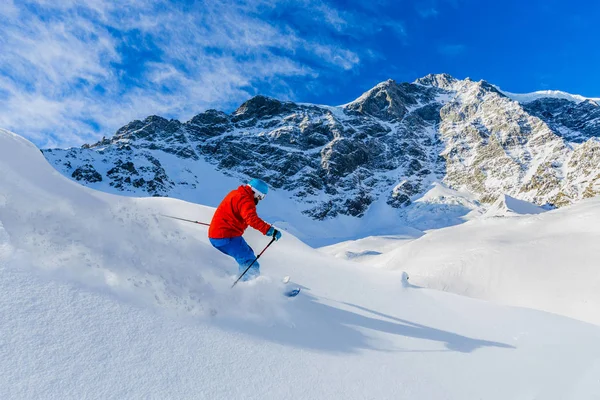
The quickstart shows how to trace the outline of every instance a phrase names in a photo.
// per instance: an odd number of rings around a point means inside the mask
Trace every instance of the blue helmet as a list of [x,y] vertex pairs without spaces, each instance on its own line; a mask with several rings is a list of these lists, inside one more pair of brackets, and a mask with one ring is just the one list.
[[266,195],[268,191],[268,185],[262,180],[254,178],[247,184],[253,189],[255,195],[259,200],[263,199]]

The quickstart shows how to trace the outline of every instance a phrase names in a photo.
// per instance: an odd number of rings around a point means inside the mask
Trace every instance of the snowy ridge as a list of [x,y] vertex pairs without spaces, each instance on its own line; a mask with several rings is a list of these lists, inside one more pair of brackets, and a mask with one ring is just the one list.
[[562,99],[570,101],[576,103],[580,103],[585,101],[589,101],[600,102],[600,98],[590,98],[578,95],[556,90],[547,90],[521,94],[513,93],[500,90],[503,94],[512,99],[521,103],[528,103],[532,102],[536,100],[548,98],[558,99]]
[[[327,256],[305,246],[288,233],[260,259],[266,280],[230,289],[232,261],[209,246],[204,228],[157,217],[157,212],[191,218],[208,218],[213,209],[173,199],[128,198],[86,189],[56,173],[36,148],[27,141],[2,131],[0,135],[0,185],[3,195],[0,205],[0,247],[13,249],[0,253],[0,325],[3,331],[0,364],[0,398],[178,398],[225,399],[296,398],[495,399],[527,397],[550,399],[591,399],[599,393],[600,327],[532,310],[510,308],[401,284],[401,273],[372,269]],[[294,283],[304,287],[302,294],[291,302],[278,294],[277,276],[292,275]],[[256,249],[265,244],[264,236],[247,236]],[[211,307],[219,311],[215,317],[209,316]],[[253,379],[242,380],[251,370]]]

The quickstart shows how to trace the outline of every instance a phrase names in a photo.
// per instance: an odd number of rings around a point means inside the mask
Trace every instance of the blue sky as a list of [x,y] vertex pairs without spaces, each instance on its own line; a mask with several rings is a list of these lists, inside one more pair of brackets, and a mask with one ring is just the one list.
[[127,122],[155,114],[184,121],[211,107],[229,112],[256,93],[296,101],[335,105],[349,102],[379,82],[389,78],[409,82],[428,73],[447,72],[458,78],[484,79],[508,91],[520,93],[553,88],[590,97],[600,97],[600,56],[597,25],[600,20],[600,1],[530,0],[526,1],[474,0],[296,0],[197,1],[123,0],[118,2],[95,0],[5,0],[0,3],[0,127],[14,131],[42,146],[76,146],[110,135]]

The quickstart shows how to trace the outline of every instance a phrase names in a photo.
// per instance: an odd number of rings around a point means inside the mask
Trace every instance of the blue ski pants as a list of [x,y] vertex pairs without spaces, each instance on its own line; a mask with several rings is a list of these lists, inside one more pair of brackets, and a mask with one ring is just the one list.
[[[237,261],[239,268],[239,274],[241,275],[244,271],[252,262],[256,257],[251,247],[246,242],[242,236],[229,238],[217,239],[208,238],[212,245],[221,252],[232,257]],[[260,275],[260,266],[257,260],[243,277],[241,280],[245,281],[256,278]]]

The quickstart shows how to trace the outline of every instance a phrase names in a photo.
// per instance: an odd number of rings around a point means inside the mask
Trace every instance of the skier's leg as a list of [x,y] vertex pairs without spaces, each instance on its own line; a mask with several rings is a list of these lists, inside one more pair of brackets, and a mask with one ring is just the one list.
[[[239,274],[241,275],[246,269],[256,258],[256,257],[251,247],[246,242],[243,237],[234,237],[235,245],[234,257],[238,263],[239,267]],[[241,279],[243,281],[247,281],[255,278],[260,275],[260,265],[258,261],[255,261],[250,268]]]
[[[253,251],[244,239],[241,237],[237,237],[222,239],[210,239],[211,244],[220,251],[234,258],[238,262],[239,268],[239,274],[243,273],[256,257]],[[260,266],[257,260],[241,279],[245,281],[255,278],[260,275]]]
[[231,255],[227,252],[227,249],[232,240],[231,238],[227,238],[217,239],[209,238],[210,243],[217,249],[223,253],[227,255]]

